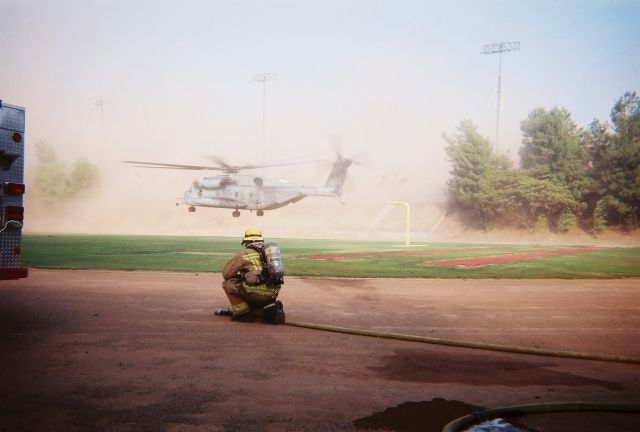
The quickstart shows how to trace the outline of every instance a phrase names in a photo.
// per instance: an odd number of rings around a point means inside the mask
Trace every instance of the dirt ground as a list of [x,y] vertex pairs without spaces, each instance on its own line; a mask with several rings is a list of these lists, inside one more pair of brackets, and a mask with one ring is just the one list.
[[[449,421],[478,409],[519,404],[574,401],[640,403],[640,365],[518,355],[333,333],[287,326],[235,323],[212,314],[215,307],[226,305],[219,274],[32,270],[28,279],[0,282],[0,431],[435,431]],[[363,329],[522,346],[640,357],[640,280],[539,281],[293,278],[288,278],[281,295],[288,319]],[[531,416],[513,420],[530,431],[640,431],[640,415],[591,413]]]

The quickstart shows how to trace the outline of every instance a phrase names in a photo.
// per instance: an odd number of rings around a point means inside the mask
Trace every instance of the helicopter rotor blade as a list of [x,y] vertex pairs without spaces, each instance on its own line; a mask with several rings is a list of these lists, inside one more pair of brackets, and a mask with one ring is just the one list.
[[298,165],[311,163],[324,162],[328,160],[323,159],[301,160],[298,158],[288,158],[272,161],[254,164],[238,165],[229,165],[220,156],[205,156],[210,160],[214,161],[224,167],[223,169],[232,172],[238,172],[241,170],[246,170],[263,168],[283,166]]
[[341,132],[335,132],[330,134],[329,134],[327,138],[331,147],[336,155],[341,158],[343,157],[343,137]]
[[214,166],[189,165],[181,164],[158,163],[156,162],[132,161],[123,161],[121,162],[132,164],[136,167],[145,168],[177,169],[188,170],[227,170],[225,168]]
[[328,161],[328,159],[317,159],[309,160],[303,161],[305,160],[287,162],[285,158],[285,160],[275,161],[256,164],[250,166],[242,167],[242,169],[261,168],[297,165],[308,164]]
[[223,169],[226,170],[233,170],[238,167],[236,167],[227,163],[222,157],[214,155],[209,155],[211,156],[204,156],[208,159],[214,162]]
[[362,150],[354,155],[345,155],[343,148],[343,136],[341,132],[337,132],[329,134],[327,138],[331,147],[336,155],[340,159],[347,159],[351,160],[354,164],[359,165],[369,165],[370,161],[368,153],[366,150]]
[[298,165],[331,161],[326,159],[294,160],[297,158],[288,158],[274,161],[255,164],[239,165],[230,165],[225,160],[218,156],[205,156],[219,165],[212,166],[163,163],[158,162],[136,161],[127,160],[122,162],[130,164],[137,168],[171,169],[178,170],[214,170],[221,171],[228,174],[235,174],[242,170],[246,170],[272,167]]

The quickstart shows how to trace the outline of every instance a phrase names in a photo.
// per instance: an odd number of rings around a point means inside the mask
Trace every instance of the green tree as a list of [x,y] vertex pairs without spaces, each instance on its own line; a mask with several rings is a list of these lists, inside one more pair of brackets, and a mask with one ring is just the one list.
[[607,173],[612,162],[609,157],[610,148],[615,137],[615,133],[607,122],[603,122],[595,119],[584,132],[582,138],[590,158],[588,174],[591,180],[590,189],[585,196],[584,200],[587,206],[583,214],[583,218],[584,226],[591,232],[595,234],[603,230],[607,223],[609,208],[609,199],[612,198],[609,194],[607,185]]
[[590,157],[590,176],[595,183],[587,197],[588,207],[587,213],[591,215],[593,232],[599,232],[605,223],[634,228],[640,223],[640,97],[634,92],[627,92],[615,104],[611,112],[612,128],[608,123],[595,120],[585,133],[583,138]]
[[454,136],[442,135],[447,143],[446,151],[452,165],[451,177],[448,183],[450,207],[459,210],[468,211],[482,218],[484,228],[488,227],[485,212],[477,198],[480,191],[480,183],[483,177],[491,173],[509,168],[511,164],[506,156],[495,154],[488,139],[480,134],[475,126],[469,120],[462,120],[459,125]]
[[88,190],[97,183],[98,175],[98,169],[85,158],[78,159],[69,170],[63,162],[59,161],[54,148],[43,140],[35,143],[37,163],[33,180],[33,189],[36,197],[45,207],[52,208],[58,203]]
[[571,226],[571,219],[566,213],[571,211],[574,200],[567,189],[548,179],[538,179],[530,176],[520,170],[504,170],[494,172],[483,177],[480,183],[480,191],[477,196],[478,201],[489,226],[502,225],[519,227],[531,230],[547,225],[552,229],[558,231],[564,231]]
[[557,107],[550,110],[535,108],[521,124],[523,139],[520,151],[520,169],[512,169],[506,157],[494,154],[488,140],[480,134],[471,122],[462,120],[454,136],[443,135],[448,144],[446,150],[452,164],[451,178],[448,183],[450,208],[470,212],[483,221],[484,229],[501,224],[535,229],[545,226],[560,232],[565,232],[577,224],[597,234],[608,224],[617,224],[630,228],[640,227],[640,96],[635,92],[626,92],[614,105],[611,112],[611,124],[594,120],[585,131],[577,126],[566,109]]
[[607,210],[607,202],[603,199],[599,199],[595,204],[593,212],[593,218],[591,231],[594,235],[603,231],[607,224],[607,220],[606,216]]
[[95,184],[98,176],[98,170],[96,166],[83,157],[75,161],[68,174],[67,185],[67,192],[73,195],[89,189]]
[[591,185],[597,190],[604,182],[606,177],[606,171],[610,162],[608,153],[615,137],[615,133],[611,129],[609,124],[595,119],[582,134],[582,140],[587,151],[589,159],[589,168],[588,173],[590,177],[595,183]]
[[603,183],[609,196],[613,199],[611,208],[616,223],[621,223],[630,228],[638,227],[640,220],[640,96],[635,92],[626,92],[615,104],[611,113],[611,118],[616,134],[612,141],[612,145],[607,148],[605,169]]
[[47,207],[51,207],[64,196],[66,189],[66,168],[62,162],[58,161],[54,148],[50,145],[43,141],[38,141],[35,145],[36,155],[38,162],[33,181],[33,186],[34,192],[39,200]]
[[587,174],[588,164],[588,156],[580,130],[572,119],[570,113],[564,108],[556,107],[548,111],[543,108],[537,108],[532,111],[527,119],[522,122],[521,127],[523,134],[523,144],[520,151],[521,161],[521,167],[534,177],[540,179],[547,179],[568,190],[574,201],[573,210],[577,211],[584,208],[584,197],[591,185]]
[[43,140],[36,142],[35,146],[36,154],[37,159],[40,164],[45,164],[57,162],[57,156],[54,148]]

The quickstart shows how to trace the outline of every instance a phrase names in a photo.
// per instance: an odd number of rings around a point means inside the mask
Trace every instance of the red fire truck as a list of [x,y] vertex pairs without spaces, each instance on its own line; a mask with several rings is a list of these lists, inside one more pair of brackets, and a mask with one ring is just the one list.
[[24,154],[25,108],[8,104],[0,100],[0,214],[1,218],[0,225],[0,279],[15,279],[27,277],[28,273],[27,268],[21,267],[22,239],[22,232],[24,217],[23,197],[25,192],[24,175]]

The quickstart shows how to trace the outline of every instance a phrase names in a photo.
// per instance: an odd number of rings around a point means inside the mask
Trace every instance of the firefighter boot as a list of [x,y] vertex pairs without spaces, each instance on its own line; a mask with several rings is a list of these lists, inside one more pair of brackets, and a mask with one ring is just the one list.
[[277,302],[271,303],[264,307],[262,315],[265,322],[276,324],[284,324],[285,320],[285,316],[282,301],[275,301]]
[[233,321],[240,322],[252,322],[254,321],[254,317],[253,312],[249,311],[240,315],[235,315],[231,317],[232,322]]
[[278,325],[281,324],[285,324],[285,314],[282,302],[280,301],[276,301],[276,316],[274,322],[274,324]]
[[220,316],[233,316],[233,313],[230,308],[219,308],[214,311],[214,313],[215,315]]

